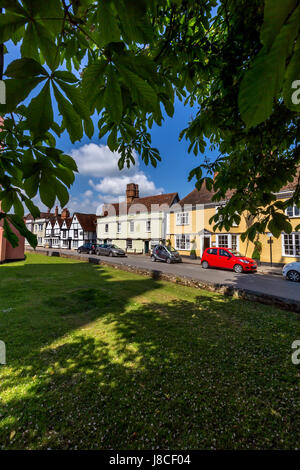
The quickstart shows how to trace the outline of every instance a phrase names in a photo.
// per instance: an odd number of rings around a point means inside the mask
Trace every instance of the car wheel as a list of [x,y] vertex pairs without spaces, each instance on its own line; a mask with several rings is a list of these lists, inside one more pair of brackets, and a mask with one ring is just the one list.
[[109,252],[109,256],[112,257],[113,255],[113,253],[111,252]]
[[289,271],[288,270],[287,276],[288,280],[292,281],[293,282],[299,282],[300,280],[300,275],[297,271],[293,270]]
[[89,250],[89,254],[93,254],[93,250]]
[[78,253],[81,254],[81,250],[78,250]]
[[154,262],[156,262],[156,258],[152,255],[151,257],[151,261]]
[[168,259],[166,260],[167,264],[171,264],[171,259],[170,258],[166,258]]
[[203,261],[202,264],[202,268],[205,269],[209,268],[209,265],[207,261]]
[[243,269],[241,265],[239,264],[237,264],[233,267],[235,268],[233,268],[236,273],[242,273],[243,271]]

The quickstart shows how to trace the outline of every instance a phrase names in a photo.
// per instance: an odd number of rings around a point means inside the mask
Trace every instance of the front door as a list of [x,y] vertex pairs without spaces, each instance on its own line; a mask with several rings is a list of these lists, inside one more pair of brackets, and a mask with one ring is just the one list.
[[203,251],[202,251],[203,253],[205,249],[210,247],[210,237],[206,237],[206,235],[203,239]]
[[145,254],[148,254],[149,252],[149,241],[145,241],[144,250]]

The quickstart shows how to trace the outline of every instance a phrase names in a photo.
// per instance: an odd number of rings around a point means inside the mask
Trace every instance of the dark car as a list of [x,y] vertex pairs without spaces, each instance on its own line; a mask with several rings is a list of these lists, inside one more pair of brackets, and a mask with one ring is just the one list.
[[103,244],[101,245],[97,245],[96,252],[97,255],[112,256],[110,257],[117,256],[126,256],[126,254],[124,250],[113,244]]
[[165,262],[169,264],[171,263],[182,262],[182,259],[178,252],[172,247],[171,246],[157,245],[156,245],[153,250],[151,257],[151,261],[155,262],[156,261],[160,261]]
[[234,250],[227,248],[206,248],[202,256],[201,263],[203,268],[206,269],[210,267],[213,267],[226,269],[233,270],[237,273],[248,272],[255,272],[257,269],[257,263],[251,258],[245,256]]
[[79,247],[78,246],[77,252],[80,253],[87,253],[91,254],[95,252],[94,251],[93,244],[89,242],[87,242],[85,243]]

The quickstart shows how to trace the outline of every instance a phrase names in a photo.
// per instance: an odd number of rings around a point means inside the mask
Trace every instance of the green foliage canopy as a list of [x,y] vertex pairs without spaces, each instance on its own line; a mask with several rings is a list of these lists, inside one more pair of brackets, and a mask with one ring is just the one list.
[[[241,212],[247,209],[252,217],[262,213],[263,217],[248,229],[247,234],[252,240],[257,232],[269,228],[276,237],[282,229],[288,232],[292,229],[284,213],[285,203],[275,200],[274,193],[295,175],[299,159],[299,104],[291,102],[297,91],[293,89],[299,70],[299,1],[227,0],[193,0],[54,0],[47,3],[36,0],[0,0],[0,59],[0,76],[5,80],[7,100],[0,108],[4,121],[1,134],[0,177],[2,210],[0,217],[9,219],[35,246],[36,240],[26,231],[23,221],[24,203],[33,216],[38,216],[39,210],[31,201],[38,192],[44,205],[52,207],[57,197],[63,207],[68,201],[68,191],[74,180],[75,162],[56,147],[56,139],[66,129],[72,143],[81,140],[84,134],[91,138],[95,131],[92,116],[98,115],[99,138],[106,136],[109,148],[120,153],[119,169],[134,163],[133,152],[137,152],[146,164],[156,165],[161,158],[158,150],[151,145],[151,128],[153,124],[163,125],[163,111],[172,117],[176,99],[184,100],[185,104],[197,107],[197,114],[180,136],[190,140],[190,151],[204,155],[203,163],[191,172],[190,179],[195,177],[198,188],[203,183],[206,170],[206,186],[214,188],[216,201],[224,198],[228,189],[234,189],[234,195],[215,219],[216,227],[228,227],[239,220]],[[8,63],[5,70],[3,64],[8,40],[20,46],[21,58]],[[209,162],[205,156],[207,145],[218,148],[221,155],[213,162]],[[288,203],[299,202],[299,188]],[[6,235],[13,245],[15,241],[5,224]],[[56,119],[53,112],[54,105],[58,108],[60,118]]]

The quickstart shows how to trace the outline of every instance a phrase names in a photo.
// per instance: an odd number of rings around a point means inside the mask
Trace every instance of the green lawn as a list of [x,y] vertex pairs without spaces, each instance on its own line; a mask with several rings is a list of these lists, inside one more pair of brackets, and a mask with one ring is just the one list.
[[113,269],[70,260],[30,254],[25,262],[0,266],[0,338],[7,344],[7,366],[0,366],[0,449],[88,448],[93,449],[194,449],[299,448],[300,412],[299,392],[300,368],[291,363],[291,343],[300,337],[299,316],[267,306],[231,298],[225,298],[218,294],[143,277]]

